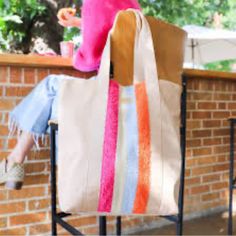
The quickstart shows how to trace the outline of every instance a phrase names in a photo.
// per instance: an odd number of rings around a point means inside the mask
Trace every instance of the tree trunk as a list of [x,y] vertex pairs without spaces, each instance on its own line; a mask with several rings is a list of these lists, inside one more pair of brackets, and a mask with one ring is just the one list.
[[50,53],[50,52],[59,54],[60,50],[59,43],[63,40],[63,36],[64,28],[58,24],[57,14],[58,10],[64,7],[71,7],[75,4],[78,12],[82,4],[82,0],[37,0],[41,3],[45,5],[47,9],[45,13],[41,16],[35,16],[33,20],[28,24],[26,31],[26,36],[23,41],[20,45],[13,45],[12,51],[21,51],[25,54],[32,53]]

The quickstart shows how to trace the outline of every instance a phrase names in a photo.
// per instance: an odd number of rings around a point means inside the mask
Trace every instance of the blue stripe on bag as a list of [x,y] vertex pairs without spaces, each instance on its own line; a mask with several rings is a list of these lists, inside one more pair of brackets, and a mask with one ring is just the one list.
[[127,147],[127,167],[125,177],[125,184],[122,203],[122,212],[127,213],[132,213],[133,206],[135,198],[138,179],[138,136],[137,117],[136,102],[134,88],[135,87],[131,86],[125,88],[124,91],[126,95],[126,97],[132,101],[127,103],[127,111],[126,115],[125,128],[127,136],[126,140],[127,142],[126,149]]

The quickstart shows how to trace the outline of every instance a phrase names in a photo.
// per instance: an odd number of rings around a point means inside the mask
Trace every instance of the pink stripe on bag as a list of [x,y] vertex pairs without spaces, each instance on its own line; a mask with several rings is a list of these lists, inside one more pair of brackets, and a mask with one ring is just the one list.
[[103,149],[102,171],[101,175],[100,186],[100,190],[98,210],[100,212],[110,212],[111,210],[113,194],[114,183],[115,169],[115,163],[117,144],[118,127],[119,99],[119,87],[118,83],[114,81],[110,81],[108,98],[108,102],[106,118],[105,131]]

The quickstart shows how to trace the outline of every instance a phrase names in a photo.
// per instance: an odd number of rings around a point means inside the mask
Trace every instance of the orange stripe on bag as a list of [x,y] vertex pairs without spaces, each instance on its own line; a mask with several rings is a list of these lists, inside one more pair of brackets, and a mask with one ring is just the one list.
[[150,126],[149,117],[148,100],[145,83],[144,82],[135,86],[136,102],[138,118],[138,122],[139,144],[139,159],[138,182],[136,194],[133,209],[133,213],[145,213],[148,201],[150,188],[150,158],[151,154],[150,149]]

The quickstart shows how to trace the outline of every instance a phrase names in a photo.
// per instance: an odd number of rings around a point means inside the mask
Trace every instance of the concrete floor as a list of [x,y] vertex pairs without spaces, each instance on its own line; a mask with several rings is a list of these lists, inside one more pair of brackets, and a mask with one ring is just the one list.
[[[224,213],[220,213],[209,216],[204,217],[187,221],[184,222],[184,229],[183,231],[184,235],[227,235],[227,227],[228,219],[227,214],[225,211]],[[173,223],[172,225],[164,226],[164,227],[152,230],[144,231],[137,234],[135,235],[175,235],[175,226]],[[236,216],[234,216],[234,235],[236,235]]]

